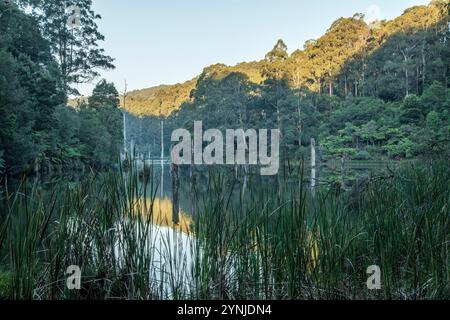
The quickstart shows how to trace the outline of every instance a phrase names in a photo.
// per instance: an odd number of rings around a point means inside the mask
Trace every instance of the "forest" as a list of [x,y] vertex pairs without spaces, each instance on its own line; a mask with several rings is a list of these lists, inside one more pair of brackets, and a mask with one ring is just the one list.
[[[367,23],[363,13],[335,20],[321,38],[307,41],[301,49],[290,51],[281,38],[262,60],[228,66],[220,63],[206,67],[201,74],[184,83],[120,92],[113,83],[101,77],[117,63],[104,48],[105,41],[92,0],[65,0],[64,5],[76,5],[80,15],[72,20],[72,13],[55,0],[0,0],[0,300],[389,300],[450,299],[450,165],[450,0],[432,0],[428,5],[411,7],[395,19]],[[265,176],[248,169],[245,156],[225,168],[181,163],[167,159],[172,148],[171,133],[178,128],[190,131],[201,121],[204,129],[237,129],[272,130],[280,133],[280,160],[276,176]],[[90,96],[80,96],[79,84],[95,84]]]
[[160,154],[160,139],[151,138],[159,135],[160,118],[166,119],[166,156],[169,152],[170,132],[177,128],[191,129],[200,114],[206,128],[279,128],[282,133],[282,149],[286,158],[295,159],[307,155],[311,137],[318,141],[321,159],[343,158],[359,160],[397,160],[412,159],[432,153],[449,152],[450,98],[449,93],[450,61],[448,1],[431,1],[430,5],[413,7],[396,19],[367,24],[362,14],[336,20],[322,37],[306,42],[303,50],[297,49],[291,55],[281,39],[262,61],[239,64],[233,67],[220,64],[207,67],[200,76],[183,84],[134,91],[127,94],[126,104],[131,130],[127,144],[132,142],[142,154]]
[[[450,126],[449,68],[450,64],[448,1],[436,0],[427,5],[410,8],[396,19],[367,24],[362,14],[336,20],[322,37],[307,42],[302,50],[297,49],[291,55],[281,39],[262,61],[239,64],[231,67],[220,64],[207,67],[198,77],[185,83],[130,92],[125,98],[129,131],[127,145],[134,144],[138,153],[160,155],[160,117],[165,118],[166,156],[170,147],[170,132],[177,128],[191,128],[200,113],[206,126],[212,128],[279,128],[282,133],[282,152],[286,158],[295,159],[305,155],[311,138],[317,140],[323,161],[343,157],[357,160],[408,159],[431,153],[448,151]],[[57,28],[65,24],[67,12],[50,1],[30,1],[36,10],[27,15],[20,6],[2,2],[0,27],[1,105],[0,158],[6,171],[14,175],[24,172],[47,171],[63,167],[78,170],[89,167],[100,169],[116,164],[123,142],[120,108],[124,100],[112,83],[100,80],[91,97],[68,101],[69,96],[76,93],[75,84],[91,81],[98,76],[96,69],[113,69],[113,59],[97,46],[103,39],[96,26],[96,16],[90,9],[90,1],[83,1],[89,23],[74,31]],[[29,1],[19,1],[23,8]]]
[[[95,14],[90,11],[85,26],[75,32],[65,28],[67,14],[64,7],[55,2],[49,1],[32,2],[38,13],[28,14],[13,2],[0,1],[0,164],[5,172],[13,176],[25,173],[57,171],[63,168],[77,170],[90,167],[97,169],[108,168],[117,163],[123,142],[122,135],[122,115],[119,109],[119,95],[113,84],[100,81],[87,102],[75,108],[68,106],[68,96],[74,93],[74,84],[89,81],[99,76],[95,68],[113,69],[113,60],[98,48],[97,42],[102,41],[103,37],[97,30]],[[90,10],[91,1],[81,1],[85,10]],[[24,7],[28,1],[19,1]]]

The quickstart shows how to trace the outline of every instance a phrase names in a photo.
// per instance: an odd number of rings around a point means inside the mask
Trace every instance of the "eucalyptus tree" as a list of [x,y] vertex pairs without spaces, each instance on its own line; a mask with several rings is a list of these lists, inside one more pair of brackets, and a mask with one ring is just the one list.
[[113,58],[105,54],[105,50],[100,47],[100,42],[104,41],[105,37],[99,32],[97,22],[101,17],[92,10],[92,0],[66,0],[62,1],[46,0],[18,0],[22,5],[32,7],[33,14],[39,21],[43,35],[49,42],[53,53],[58,60],[66,89],[70,93],[79,93],[70,85],[90,82],[99,76],[98,69],[114,69]]
[[272,91],[272,87],[276,88],[274,95],[277,99],[267,99],[267,101],[270,105],[276,109],[277,126],[281,133],[281,135],[283,134],[281,128],[281,120],[280,99],[283,94],[282,89],[283,83],[286,83],[288,77],[286,60],[288,59],[289,55],[287,51],[287,47],[283,40],[279,39],[273,49],[266,55],[264,63],[262,70],[262,75],[267,79],[265,82],[265,87],[270,91]]

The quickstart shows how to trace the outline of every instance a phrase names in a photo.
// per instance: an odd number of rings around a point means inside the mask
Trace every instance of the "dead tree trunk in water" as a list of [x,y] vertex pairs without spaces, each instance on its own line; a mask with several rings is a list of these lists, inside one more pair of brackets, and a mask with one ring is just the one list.
[[128,153],[127,140],[127,131],[126,112],[126,99],[128,95],[127,90],[127,83],[125,79],[125,85],[123,95],[123,111],[122,109],[123,117],[123,140],[124,150],[125,160],[126,158]]
[[302,144],[302,127],[301,104],[301,97],[300,88],[298,89],[297,104],[298,122],[298,129],[297,127],[298,133],[298,140],[299,148],[301,148]]
[[[196,215],[196,189],[196,178],[194,160],[194,153],[192,153],[191,158],[190,170],[191,188],[191,213],[194,218]],[[191,145],[191,150],[195,150],[192,142]]]
[[311,141],[311,188],[313,192],[316,185],[316,142],[314,138],[312,138]]
[[172,176],[172,194],[173,200],[172,198],[173,206],[173,211],[172,215],[174,224],[177,225],[179,224],[179,188],[180,184],[179,179],[179,169],[178,165],[174,164],[172,164],[172,168],[171,172]]

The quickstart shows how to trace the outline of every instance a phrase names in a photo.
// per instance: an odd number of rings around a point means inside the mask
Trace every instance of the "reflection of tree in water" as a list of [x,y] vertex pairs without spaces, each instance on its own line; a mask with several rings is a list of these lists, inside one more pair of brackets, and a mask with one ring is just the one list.
[[193,221],[189,214],[180,209],[179,214],[179,224],[174,224],[172,215],[173,211],[173,206],[172,201],[167,197],[162,198],[155,198],[153,201],[149,198],[145,199],[145,204],[143,199],[135,205],[139,207],[141,213],[151,215],[153,224],[162,227],[169,227],[173,229],[179,230],[187,234],[191,234],[191,226],[193,225]]

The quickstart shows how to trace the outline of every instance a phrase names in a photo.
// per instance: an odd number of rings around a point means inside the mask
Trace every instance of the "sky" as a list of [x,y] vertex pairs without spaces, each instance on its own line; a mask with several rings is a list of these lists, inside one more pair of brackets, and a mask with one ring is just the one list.
[[[101,76],[109,81],[114,82],[119,91],[123,91],[125,79],[129,90],[141,89],[163,84],[181,83],[199,75],[206,66],[217,63],[232,65],[245,61],[261,60],[280,38],[284,40],[290,52],[302,47],[306,40],[317,38],[324,34],[334,21],[341,17],[349,17],[358,12],[366,14],[366,20],[391,19],[402,14],[405,9],[417,5],[426,5],[430,0],[157,0],[114,0],[93,0],[93,9],[103,17],[98,22],[99,30],[107,38],[99,45],[105,49],[107,54],[115,58],[116,69],[112,71],[102,71]],[[83,95],[90,95],[94,83],[76,86]]]

